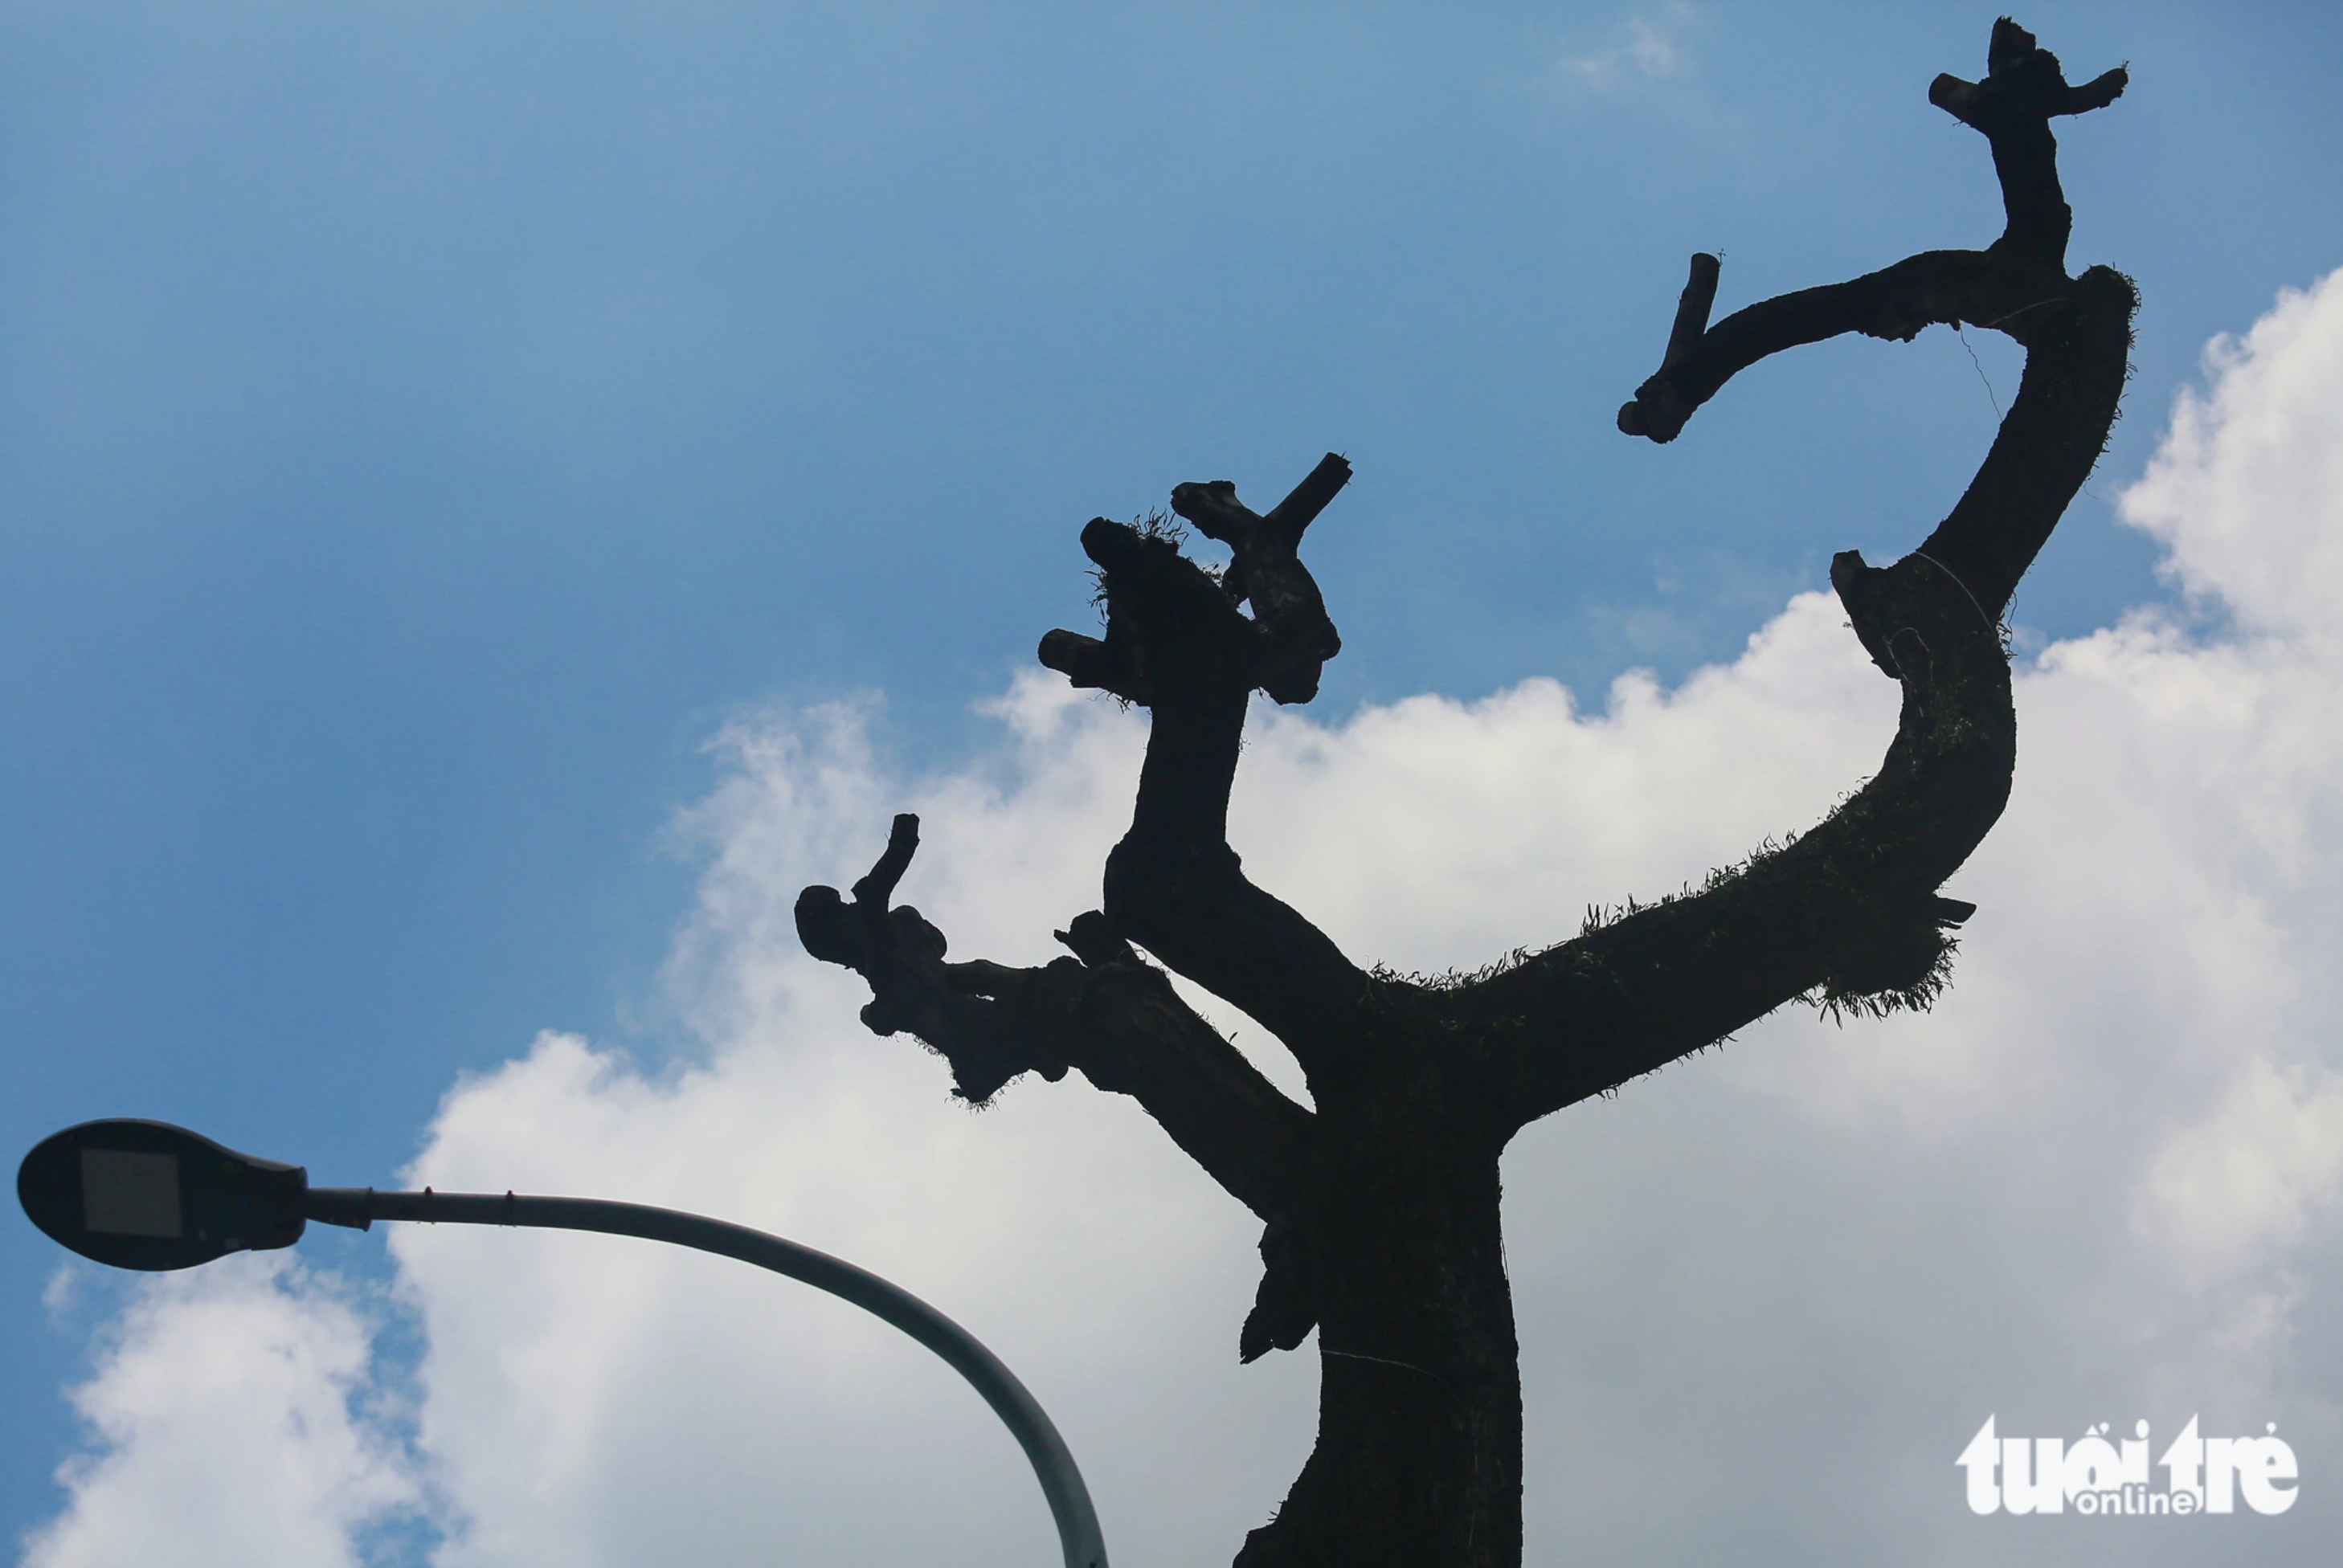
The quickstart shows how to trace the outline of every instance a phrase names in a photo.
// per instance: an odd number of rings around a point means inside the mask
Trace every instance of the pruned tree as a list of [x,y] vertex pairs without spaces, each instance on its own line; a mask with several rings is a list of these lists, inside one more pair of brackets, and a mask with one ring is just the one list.
[[[1340,640],[1298,547],[1351,472],[1332,455],[1266,514],[1248,509],[1226,481],[1177,487],[1171,509],[1232,558],[1217,575],[1188,558],[1168,530],[1093,519],[1080,538],[1103,585],[1104,638],[1052,630],[1039,649],[1049,668],[1149,710],[1151,724],[1131,829],[1106,859],[1101,903],[1055,934],[1072,954],[1038,969],[947,960],[944,934],[891,895],[915,853],[917,819],[898,816],[884,854],[850,893],[808,888],[796,914],[809,952],[860,972],[874,994],[861,1019],[880,1035],[909,1031],[949,1060],[958,1095],[982,1103],[1027,1071],[1053,1081],[1077,1069],[1100,1089],[1133,1096],[1181,1148],[1262,1221],[1262,1278],[1237,1347],[1245,1362],[1318,1335],[1322,1379],[1318,1442],[1280,1513],[1246,1539],[1238,1565],[1513,1565],[1522,1556],[1521,1407],[1516,1335],[1500,1236],[1500,1153],[1529,1122],[1675,1061],[1797,999],[1844,1013],[1926,1008],[1946,984],[1950,938],[1974,908],[1937,893],[2002,813],[2014,773],[2016,718],[2000,619],[2016,585],[2102,451],[2126,377],[2135,290],[2112,269],[2065,270],[2071,216],[2058,181],[2050,119],[2104,106],[2125,90],[2123,69],[2070,87],[2055,56],[2006,18],[1994,25],[1985,79],[1936,78],[1930,101],[1987,136],[2006,207],[2006,229],[1986,249],[1928,251],[1865,276],[1766,300],[1708,326],[1719,262],[1695,256],[1661,367],[1618,413],[1621,430],[1664,444],[1738,371],[1775,352],[1846,333],[1907,341],[1931,323],[1988,327],[2024,347],[2022,387],[1972,484],[1919,548],[1884,569],[1842,552],[1829,574],[1864,648],[1903,691],[1898,730],[1875,776],[1815,828],[1689,892],[1588,927],[1575,939],[1456,984],[1427,985],[1362,967],[1305,918],[1248,879],[1225,836],[1226,811],[1251,694],[1307,702]],[[1285,1096],[1175,993],[1166,968],[1240,1010],[1277,1037],[1306,1074],[1311,1108]]]

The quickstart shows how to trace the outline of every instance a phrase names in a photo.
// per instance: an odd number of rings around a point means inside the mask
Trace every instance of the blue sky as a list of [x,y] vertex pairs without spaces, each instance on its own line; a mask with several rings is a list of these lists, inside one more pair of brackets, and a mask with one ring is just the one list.
[[[1827,346],[1752,373],[1669,449],[1620,437],[1611,411],[1654,364],[1690,251],[1725,256],[1720,308],[1997,234],[1999,207],[1982,141],[1924,102],[1935,72],[1980,73],[1989,12],[1945,5],[1026,6],[64,5],[25,2],[0,14],[0,1147],[96,1114],[161,1115],[342,1182],[388,1184],[463,1073],[490,1073],[552,1028],[625,1050],[652,1071],[712,1050],[670,963],[717,852],[674,821],[738,771],[710,740],[756,716],[878,692],[879,779],[947,776],[997,743],[985,716],[1044,629],[1089,618],[1079,524],[1157,506],[1176,481],[1223,477],[1271,498],[1335,448],[1359,475],[1312,539],[1345,647],[1312,713],[1325,723],[1425,691],[1469,700],[1549,675],[1597,708],[1613,677],[1641,665],[1672,684],[1740,650],[1844,547],[1894,556],[1950,505],[2016,385],[2016,351],[1983,335]],[[2132,93],[2060,132],[2077,265],[2110,262],[2140,283],[2137,380],[2110,451],[2015,606],[2034,648],[2170,598],[2154,538],[2115,521],[2206,346],[2343,263],[2343,116],[2331,88],[2343,18],[2331,5],[2048,5],[2021,15],[2080,77],[2127,59]],[[60,1391],[86,1374],[116,1298],[45,1307],[56,1254],[22,1223],[0,1227],[0,1511],[12,1536],[57,1513],[52,1471],[85,1438]],[[354,1242],[331,1259],[378,1278],[378,1253]]]

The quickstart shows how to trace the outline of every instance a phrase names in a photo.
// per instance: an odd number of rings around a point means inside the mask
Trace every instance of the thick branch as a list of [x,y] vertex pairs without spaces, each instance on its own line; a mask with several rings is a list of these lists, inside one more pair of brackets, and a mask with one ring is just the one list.
[[1922,552],[1946,567],[1966,584],[1988,617],[2003,617],[2020,579],[2104,451],[2128,369],[2127,357],[2137,296],[2129,281],[2108,267],[2092,267],[2076,280],[2062,301],[2040,309],[2040,321],[2027,326],[2026,365],[2018,393],[1981,467],[1954,509],[1921,545]]
[[1451,1005],[1483,1028],[1515,1126],[1703,1047],[1801,994],[1851,1007],[1925,1006],[1939,987],[1949,945],[1941,931],[1971,911],[1935,891],[1982,839],[2006,804],[2016,753],[2009,672],[1996,628],[2016,586],[2103,450],[2125,379],[2134,294],[2127,280],[2103,266],[2069,280],[2061,263],[2067,223],[2046,118],[2103,106],[2123,90],[2122,72],[2069,89],[2055,59],[2006,19],[1996,25],[1986,84],[1941,77],[1931,96],[1991,137],[2010,216],[2010,231],[1987,252],[1927,252],[1851,282],[1780,296],[1704,327],[1715,263],[1697,256],[1662,368],[1620,413],[1622,429],[1664,442],[1736,372],[1769,354],[1849,331],[1907,339],[1930,322],[1992,326],[2026,346],[2026,377],[1981,468],[1953,512],[1910,557],[1879,572],[1848,551],[1833,561],[1832,580],[1867,652],[1905,687],[1899,732],[1877,777],[1814,832],[1692,895],[1634,913],[1459,994]]
[[1058,628],[1045,635],[1039,647],[1040,662],[1066,675],[1075,686],[1104,689],[1124,700],[1152,707],[1168,696],[1202,689],[1252,689],[1255,648],[1253,628],[1219,585],[1183,555],[1170,537],[1099,518],[1085,525],[1080,539],[1084,550],[1100,569],[1108,614],[1103,641]]
[[[1662,443],[1673,440],[1694,412],[1741,370],[1776,352],[1851,332],[1889,340],[1909,341],[1928,325],[1976,325],[2002,331],[2021,343],[2030,342],[2046,311],[2066,298],[2075,286],[2060,272],[2029,258],[1993,251],[1928,251],[1847,282],[1800,290],[1745,307],[1701,333],[1688,347],[1683,341],[1683,307],[1663,368],[1644,382],[1618,415],[1621,430]],[[1707,292],[1715,289],[1715,259],[1703,254],[1693,258],[1694,281],[1684,292],[1692,297],[1705,271]]]
[[1486,1043],[1510,1123],[1517,1126],[1715,1042],[1786,1001],[1810,993],[1850,1007],[1925,1006],[1939,987],[1949,946],[1941,930],[1967,918],[1971,907],[1936,895],[1997,819],[2007,798],[2016,751],[2008,665],[1996,633],[1953,576],[1918,556],[1875,573],[1850,553],[1833,564],[1835,578],[1865,586],[1857,599],[1897,627],[1885,642],[1906,688],[1900,729],[1877,776],[1813,832],[1692,894],[1638,910],[1454,995],[1449,1005]]
[[[1285,1044],[1313,1081],[1338,1061],[1360,1007],[1369,1000],[1369,979],[1314,924],[1243,876],[1239,859],[1222,841],[1205,846],[1143,838],[1134,829],[1110,856],[1105,877],[1105,910],[1115,928],[1172,969],[1245,1012]],[[1164,732],[1164,719],[1159,709],[1151,761]]]
[[1082,548],[1101,568],[1109,623],[1103,641],[1056,630],[1042,640],[1041,659],[1081,685],[1100,687],[1151,709],[1151,728],[1131,828],[1106,867],[1103,910],[1113,930],[1250,1015],[1286,1043],[1311,1071],[1325,1061],[1367,989],[1366,976],[1305,918],[1248,881],[1226,840],[1226,814],[1251,692],[1258,687],[1280,700],[1306,701],[1317,689],[1321,667],[1341,646],[1318,588],[1297,552],[1303,531],[1349,479],[1349,464],[1332,453],[1266,517],[1244,508],[1228,481],[1178,486],[1172,507],[1207,536],[1229,544],[1235,558],[1219,581],[1184,557],[1170,537],[1099,519],[1083,529]]
[[1288,1099],[1176,995],[1163,974],[1141,960],[1094,913],[1080,917],[1059,937],[1078,955],[1030,970],[981,961],[946,964],[944,935],[910,907],[887,905],[917,843],[917,819],[899,815],[886,853],[848,901],[829,887],[810,887],[800,895],[795,913],[802,942],[812,956],[858,970],[874,990],[862,1020],[878,1034],[910,1032],[947,1059],[960,1096],[980,1104],[1025,1070],[1055,1081],[1075,1067],[1101,1089],[1131,1095],[1222,1185],[1264,1220],[1275,1220],[1293,1207],[1303,1186],[1312,1133],[1312,1114]]

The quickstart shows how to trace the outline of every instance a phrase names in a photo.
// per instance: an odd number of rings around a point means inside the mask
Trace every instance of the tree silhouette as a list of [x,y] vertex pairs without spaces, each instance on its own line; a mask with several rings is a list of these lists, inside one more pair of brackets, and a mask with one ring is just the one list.
[[[1041,663],[1151,714],[1131,827],[1105,862],[1101,904],[1055,934],[1073,955],[1036,969],[947,960],[943,933],[891,896],[917,848],[917,819],[898,816],[883,856],[847,899],[826,886],[805,890],[796,918],[809,952],[860,972],[874,993],[861,1018],[878,1034],[911,1033],[949,1060],[958,1094],[981,1103],[1026,1071],[1053,1081],[1076,1068],[1101,1089],[1132,1095],[1191,1157],[1262,1221],[1262,1280],[1238,1342],[1245,1362],[1319,1333],[1322,1382],[1317,1446],[1274,1521],[1250,1533],[1238,1565],[1518,1564],[1522,1551],[1518,1350],[1500,1233],[1500,1153],[1527,1123],[1694,1052],[1795,999],[1841,1013],[1926,1007],[1946,981],[1949,938],[1974,907],[1936,894],[2002,813],[2014,772],[2015,718],[2000,618],[2018,581],[2102,451],[2126,377],[2134,288],[2106,266],[2066,275],[2069,226],[2048,120],[2103,106],[2125,90],[2123,69],[2070,87],[2054,56],[2006,17],[1994,25],[1984,81],[1938,76],[1930,101],[1987,136],[2006,207],[2006,231],[1986,249],[1927,251],[1866,276],[1767,300],[1708,326],[1719,262],[1695,256],[1661,367],[1618,413],[1622,431],[1664,443],[1736,372],[1775,352],[1850,332],[1906,341],[1934,322],[1998,329],[2025,347],[2023,385],[1973,483],[1920,548],[1885,569],[1842,552],[1829,574],[1864,648],[1903,689],[1898,730],[1875,777],[1812,830],[1711,878],[1704,889],[1589,924],[1577,939],[1458,981],[1424,983],[1360,967],[1303,916],[1247,879],[1224,830],[1250,693],[1307,702],[1340,641],[1298,546],[1351,471],[1332,455],[1265,515],[1247,509],[1226,481],[1179,486],[1171,509],[1232,555],[1217,575],[1184,557],[1171,529],[1093,519],[1080,537],[1102,584],[1104,638],[1052,630],[1041,642]],[[1174,993],[1164,967],[1222,999],[1273,1033],[1305,1071],[1312,1108],[1291,1101]]]

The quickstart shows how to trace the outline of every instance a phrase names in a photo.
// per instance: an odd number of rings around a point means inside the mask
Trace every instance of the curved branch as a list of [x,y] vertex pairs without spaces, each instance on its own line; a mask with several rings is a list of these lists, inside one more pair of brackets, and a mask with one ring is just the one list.
[[1938,251],[1922,254],[1849,282],[1804,290],[1751,306],[1710,328],[1639,389],[1619,416],[1622,429],[1665,443],[1734,375],[1772,354],[1848,332],[1907,341],[1929,323],[1977,325],[2003,331],[2027,347],[2026,367],[2018,395],[1976,478],[1955,509],[1920,548],[1955,570],[1990,616],[1998,618],[2021,577],[2101,452],[2127,370],[2130,316],[2137,301],[2127,279],[2102,266],[2070,280],[2028,261],[1993,252]]
[[1920,551],[1951,569],[1967,587],[1986,613],[1997,620],[2004,615],[2019,581],[2103,452],[2127,377],[2137,293],[2128,279],[2107,266],[2094,266],[2075,280],[2061,300],[2039,308],[2039,320],[2027,325],[2026,364],[2018,393],[1983,464],[1954,509],[1921,545]]
[[2026,257],[1988,251],[1927,251],[1847,282],[1795,291],[1744,308],[1713,327],[1685,332],[1701,291],[1714,297],[1718,266],[1714,256],[1697,255],[1663,367],[1643,384],[1617,417],[1621,431],[1666,444],[1733,376],[1776,352],[1851,332],[1889,340],[1909,341],[1929,324],[1988,326],[2025,344],[2043,310],[2064,298],[2073,286],[2064,274]]
[[2009,669],[1997,626],[2016,585],[2102,452],[2124,385],[2136,296],[2127,279],[2103,266],[2068,279],[2062,262],[2068,215],[2057,185],[2047,117],[2101,106],[2123,91],[2122,71],[2073,89],[2031,36],[2005,19],[1996,25],[1986,84],[1940,77],[1931,97],[1991,136],[2011,226],[1990,250],[1926,252],[1861,278],[1765,300],[1708,327],[1715,258],[1696,256],[1662,367],[1620,412],[1621,429],[1664,443],[1735,373],[1772,353],[1850,331],[1907,340],[1931,321],[1994,327],[2026,347],[2022,388],[1962,500],[1912,555],[1881,571],[1847,551],[1834,559],[1831,578],[1867,652],[1905,690],[1898,733],[1877,776],[1815,831],[1688,896],[1640,910],[1453,995],[1444,1005],[1482,1028],[1513,1126],[1704,1048],[1795,997],[1859,1010],[1926,1006],[1940,988],[1951,944],[1943,932],[1973,911],[1936,893],[2000,816],[2016,761]]
[[1691,415],[1738,371],[1777,351],[1849,332],[1906,342],[1930,324],[1990,327],[2030,346],[2045,312],[2090,281],[2067,279],[2063,258],[2072,217],[2059,185],[2049,118],[2102,107],[2124,92],[2128,75],[2119,66],[2079,88],[2066,85],[2057,59],[2006,17],[1992,31],[1987,79],[1976,85],[1942,75],[1930,88],[1931,100],[1988,136],[2008,218],[2005,234],[1986,251],[1929,251],[1850,282],[1798,291],[1743,309],[1711,329],[1704,326],[1716,286],[1717,257],[1697,254],[1661,367],[1619,411],[1620,430],[1664,443],[1674,439]]
[[1897,628],[1886,644],[1905,689],[1899,729],[1877,776],[1820,826],[1785,848],[1768,850],[1698,892],[1635,911],[1446,998],[1446,1007],[1483,1040],[1508,1124],[1516,1127],[1714,1043],[1785,1002],[1806,995],[1858,1010],[1926,1006],[1941,987],[1951,944],[1943,933],[1974,910],[1936,893],[1998,819],[2008,796],[2016,743],[2008,664],[1996,631],[1956,578],[1916,555],[1886,571],[1871,571],[1849,552],[1835,562],[1835,578],[1865,583],[1869,608],[1885,608]]

